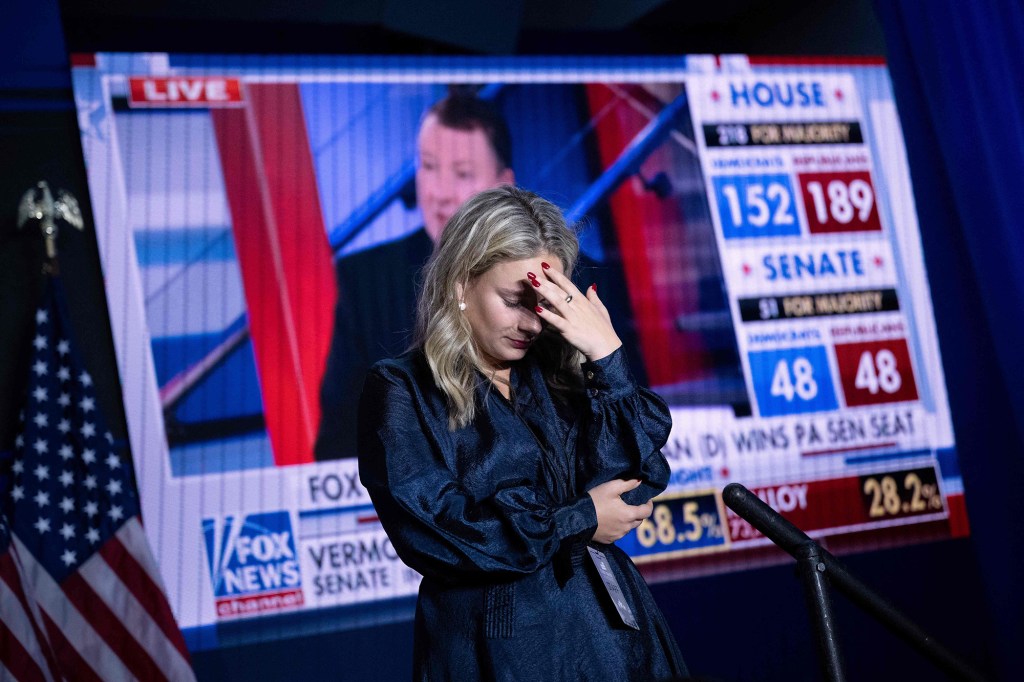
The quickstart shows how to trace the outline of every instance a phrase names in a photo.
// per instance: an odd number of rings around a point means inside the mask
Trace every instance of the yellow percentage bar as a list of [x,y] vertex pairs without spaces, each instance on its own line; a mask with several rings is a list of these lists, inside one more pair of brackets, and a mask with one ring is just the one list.
[[[916,472],[911,471],[904,474],[898,473],[864,478],[862,490],[865,496],[870,498],[868,513],[871,518],[921,513],[927,510],[942,510],[942,498],[935,483],[924,482]],[[902,475],[902,482],[898,479]]]
[[682,529],[676,527],[672,512],[667,503],[656,503],[651,518],[645,519],[637,529],[637,539],[642,547],[649,549],[659,544],[669,546],[675,545],[682,542],[697,542],[703,537],[705,529],[698,512],[699,506],[697,501],[689,501],[682,504]]

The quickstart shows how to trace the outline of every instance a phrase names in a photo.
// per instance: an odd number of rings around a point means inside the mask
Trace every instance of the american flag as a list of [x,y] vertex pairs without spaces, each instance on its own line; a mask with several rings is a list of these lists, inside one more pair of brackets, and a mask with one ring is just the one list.
[[121,456],[98,408],[93,381],[73,346],[63,290],[59,278],[49,276],[42,304],[34,315],[36,325],[27,393],[14,448],[0,467],[3,506],[0,527],[0,679],[37,680],[195,680],[185,644],[170,609],[141,524],[139,503],[129,463]]

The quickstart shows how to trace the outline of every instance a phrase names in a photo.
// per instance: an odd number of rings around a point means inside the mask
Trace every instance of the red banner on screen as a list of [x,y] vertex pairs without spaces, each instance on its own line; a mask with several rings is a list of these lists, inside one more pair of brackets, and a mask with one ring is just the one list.
[[244,102],[240,79],[223,77],[129,77],[129,105],[133,107],[166,108],[190,107],[205,108],[237,106]]
[[[933,466],[821,480],[752,488],[751,492],[804,532],[820,531],[858,526],[863,527],[890,525],[908,517],[948,514],[938,484],[937,473]],[[734,545],[763,538],[760,532],[730,509],[726,510],[730,542]]]

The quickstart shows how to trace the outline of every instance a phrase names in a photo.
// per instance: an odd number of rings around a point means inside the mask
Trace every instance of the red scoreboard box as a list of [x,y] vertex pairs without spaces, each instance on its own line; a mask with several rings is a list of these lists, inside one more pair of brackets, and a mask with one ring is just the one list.
[[834,345],[843,389],[848,407],[917,400],[918,394],[906,340],[900,338],[886,340]]

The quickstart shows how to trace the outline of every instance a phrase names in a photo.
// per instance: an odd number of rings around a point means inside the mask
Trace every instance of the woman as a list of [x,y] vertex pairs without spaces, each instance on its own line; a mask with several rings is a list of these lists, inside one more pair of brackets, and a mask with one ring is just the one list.
[[417,311],[417,347],[399,358],[378,363],[370,371],[363,390],[359,422],[360,475],[394,547],[405,562],[423,575],[415,620],[415,680],[658,680],[686,674],[674,639],[636,568],[622,551],[612,544],[652,513],[650,498],[665,487],[670,470],[659,450],[670,432],[670,415],[663,401],[631,380],[616,333],[594,287],[582,293],[569,281],[579,246],[556,206],[522,189],[506,186],[477,194],[451,218],[428,265]]

